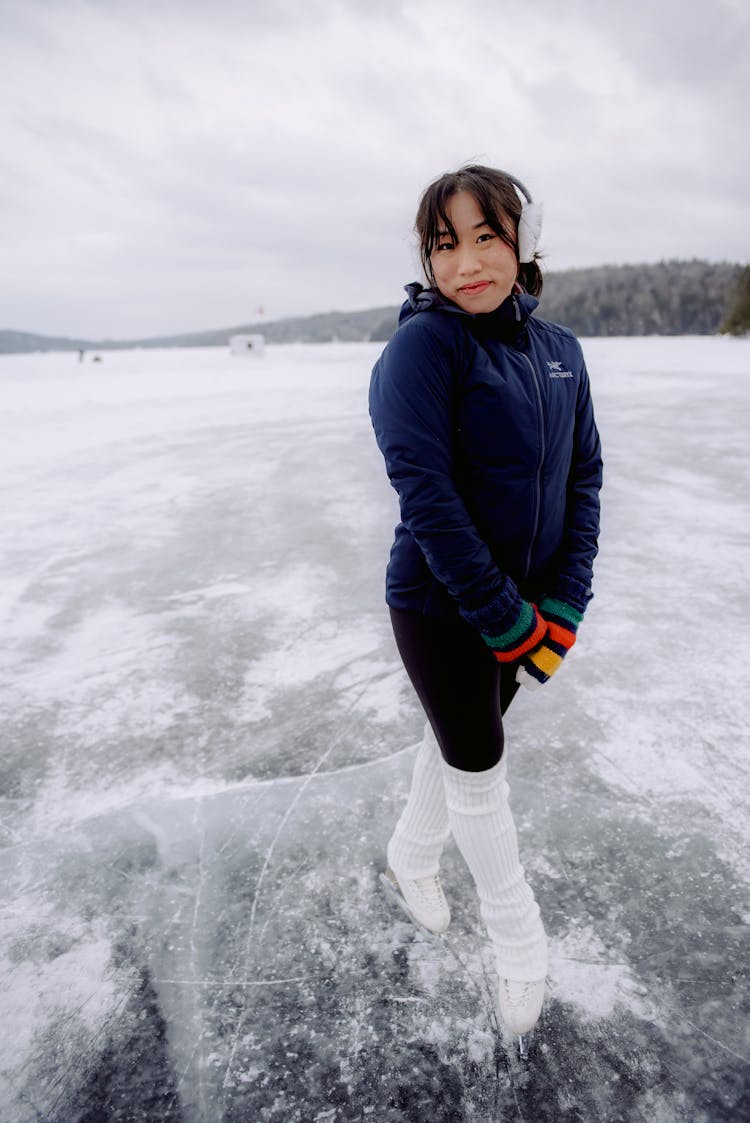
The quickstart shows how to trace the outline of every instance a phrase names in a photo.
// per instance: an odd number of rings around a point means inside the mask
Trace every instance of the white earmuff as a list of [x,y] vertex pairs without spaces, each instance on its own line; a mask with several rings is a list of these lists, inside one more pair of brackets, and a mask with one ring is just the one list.
[[518,226],[518,256],[520,264],[532,262],[539,243],[541,234],[543,213],[541,204],[531,202],[523,204]]
[[518,225],[518,256],[520,264],[532,262],[540,240],[542,226],[543,210],[542,205],[534,202],[530,193],[523,183],[509,173],[505,173],[516,189],[521,200],[522,207]]

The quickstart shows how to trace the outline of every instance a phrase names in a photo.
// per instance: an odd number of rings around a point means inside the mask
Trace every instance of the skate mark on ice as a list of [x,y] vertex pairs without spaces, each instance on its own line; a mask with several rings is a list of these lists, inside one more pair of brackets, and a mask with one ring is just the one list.
[[[190,932],[190,959],[189,963],[194,979],[198,973],[197,969],[198,951],[196,945],[196,936],[201,900],[206,881],[205,864],[206,824],[202,795],[196,802],[193,815],[193,825],[200,830],[200,841],[198,855],[198,883],[193,908]],[[205,1060],[204,1053],[203,1022],[195,995],[192,1002],[193,1022],[197,1032],[196,1040],[176,1084],[178,1093],[193,1068],[196,1053],[200,1052],[198,1067],[198,1082],[197,1095],[199,1104],[204,1117],[206,1113],[206,1105],[205,1086],[203,1077]]]
[[[243,957],[243,964],[246,972],[250,951],[250,946],[260,894],[277,843],[287,823],[305,791],[324,762],[333,751],[336,741],[319,759],[315,768],[300,786],[282,818],[266,852],[253,897],[249,922]],[[247,1013],[247,1008],[243,1007],[233,1038],[223,1082],[222,1089],[226,1091],[233,1066],[239,1040]]]
[[750,1065],[750,1058],[741,1055],[735,1052],[730,1047],[707,1032],[688,1018],[676,1007],[668,1002],[663,1002],[665,1008],[693,1029],[700,1035],[715,1045],[728,1054],[741,1061],[746,1065]]
[[330,978],[330,973],[314,973],[299,976],[260,980],[235,981],[231,980],[223,982],[212,979],[154,978],[154,984],[183,986],[237,989],[249,989],[304,982]]
[[[305,792],[325,762],[338,747],[343,736],[359,719],[358,715],[353,714],[351,720],[320,758],[311,772],[307,774],[281,819],[266,852],[253,896],[247,933],[242,961],[246,975],[250,952],[250,948],[261,890],[270,866],[276,846],[290,818]],[[244,1005],[233,1036],[222,1087],[225,1092],[231,1075],[238,1044],[248,1011]],[[351,710],[366,692],[367,687],[363,687],[346,708]]]

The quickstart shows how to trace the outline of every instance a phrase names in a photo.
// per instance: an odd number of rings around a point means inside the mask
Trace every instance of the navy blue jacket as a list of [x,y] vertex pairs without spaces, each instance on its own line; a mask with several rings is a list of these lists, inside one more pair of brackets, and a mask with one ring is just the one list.
[[525,293],[511,295],[492,314],[468,314],[436,292],[409,284],[398,328],[373,369],[369,396],[371,421],[402,511],[387,571],[386,600],[391,606],[437,616],[458,612],[480,631],[496,635],[516,620],[521,597],[536,601],[545,595],[556,596],[583,612],[591,596],[592,563],[597,551],[602,460],[586,368],[579,343],[570,330],[531,316],[539,301]]

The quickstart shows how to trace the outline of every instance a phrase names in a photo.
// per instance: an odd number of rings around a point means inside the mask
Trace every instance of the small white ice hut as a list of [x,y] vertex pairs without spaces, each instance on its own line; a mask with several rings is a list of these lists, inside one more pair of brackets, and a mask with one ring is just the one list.
[[260,357],[264,354],[265,339],[262,334],[237,334],[229,338],[230,355],[235,356],[251,356]]

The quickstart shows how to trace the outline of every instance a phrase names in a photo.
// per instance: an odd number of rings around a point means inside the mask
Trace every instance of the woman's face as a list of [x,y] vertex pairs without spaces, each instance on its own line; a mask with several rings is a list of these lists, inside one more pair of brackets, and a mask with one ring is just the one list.
[[457,241],[453,241],[448,231],[440,231],[430,261],[437,287],[443,295],[464,310],[475,314],[493,312],[512,291],[518,272],[518,264],[515,251],[492,230],[473,195],[466,191],[459,191],[448,199],[445,211],[456,233]]

